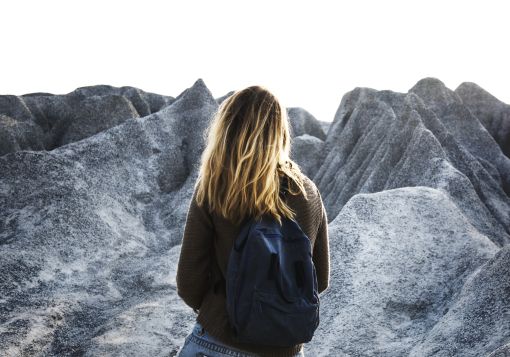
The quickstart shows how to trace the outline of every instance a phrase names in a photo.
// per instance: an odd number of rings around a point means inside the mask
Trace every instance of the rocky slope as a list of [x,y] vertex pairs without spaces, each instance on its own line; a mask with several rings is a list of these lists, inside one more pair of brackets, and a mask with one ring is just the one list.
[[[345,94],[330,127],[301,108],[287,108],[293,132],[292,156],[318,185],[328,211],[331,255],[331,285],[321,296],[321,323],[312,342],[305,346],[305,355],[324,356],[503,356],[510,343],[510,161],[507,149],[508,107],[472,83],[463,84],[453,92],[435,78],[424,78],[406,93],[359,88]],[[203,147],[202,134],[219,103],[233,92],[215,99],[201,79],[175,98],[142,91],[133,87],[90,86],[62,95],[43,93],[0,97],[0,355],[11,356],[174,356],[194,322],[195,315],[175,294],[175,273],[185,217]]]

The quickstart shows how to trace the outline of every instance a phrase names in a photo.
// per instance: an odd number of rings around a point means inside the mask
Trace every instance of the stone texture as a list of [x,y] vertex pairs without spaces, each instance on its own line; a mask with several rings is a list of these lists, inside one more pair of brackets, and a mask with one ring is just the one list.
[[316,118],[303,108],[296,107],[292,107],[287,109],[288,116],[291,124],[291,136],[296,137],[304,134],[308,134],[316,137],[322,140],[326,140],[326,136],[323,129],[321,124]]
[[199,137],[217,103],[200,79],[168,106],[153,114],[140,118],[127,119],[123,123],[89,137],[49,151],[18,151],[0,157],[0,279],[0,355],[103,355],[107,354],[166,355],[180,343],[191,323],[192,316],[175,294],[175,266],[187,207],[196,175],[199,156],[203,148]]
[[[314,338],[321,343],[312,344],[305,353],[315,356],[407,356],[413,348],[439,324],[458,299],[468,294],[459,293],[466,281],[480,265],[494,257],[499,248],[472,226],[446,193],[438,190],[423,186],[398,188],[370,194],[357,194],[350,199],[329,226],[329,231],[332,237],[331,250],[335,252],[331,262],[332,269],[332,284],[321,297],[321,324]],[[471,326],[472,334],[481,333],[488,338],[497,339],[491,331],[479,326]],[[479,312],[484,300],[472,301],[470,306]],[[503,305],[510,296],[510,290],[506,295],[493,297]],[[434,356],[437,350],[431,349],[430,353],[416,355]],[[494,323],[503,319],[494,316],[488,320]],[[493,280],[489,284],[498,282]]]
[[[350,198],[358,193],[376,192],[394,188],[410,186],[428,186],[446,191],[475,227],[500,246],[510,241],[510,200],[508,196],[510,175],[510,161],[480,123],[462,103],[456,95],[436,79],[428,78],[419,81],[407,94],[359,87],[344,95],[321,152],[320,168],[313,178],[322,193],[329,217],[335,217]],[[477,143],[470,144],[469,140]]]
[[[90,86],[62,95],[41,92],[0,98],[0,356],[175,356],[194,323],[195,315],[176,295],[175,275],[185,219],[203,148],[203,134],[219,104],[233,92],[215,99],[201,78],[175,98],[142,91],[134,87]],[[506,107],[471,85],[452,92],[435,78],[424,78],[406,93],[357,88],[344,95],[332,124],[325,126],[302,108],[287,108],[293,131],[291,155],[319,187],[330,219],[331,285],[321,296],[321,323],[313,340],[305,346],[305,356],[504,356],[510,342],[509,160],[498,138],[505,125],[488,131],[486,118],[503,113]]]
[[505,104],[476,84],[469,82],[464,82],[455,89],[455,93],[460,97],[463,103],[479,120],[500,146],[504,154],[510,158],[510,105]]
[[133,87],[115,87],[107,85],[96,85],[98,86],[81,87],[65,95],[54,95],[50,93],[31,93],[20,96],[6,95],[0,95],[0,155],[23,150],[51,150],[55,148],[93,135],[117,125],[130,118],[142,117],[158,111],[174,101],[173,97],[146,92]]
[[416,345],[411,352],[409,356],[450,356],[454,355],[463,356],[483,356],[492,350],[500,349],[495,355],[505,352],[510,352],[509,347],[497,348],[509,342],[510,326],[510,246],[505,246],[491,259],[482,265],[470,275],[446,314],[441,318],[427,334],[420,344]]

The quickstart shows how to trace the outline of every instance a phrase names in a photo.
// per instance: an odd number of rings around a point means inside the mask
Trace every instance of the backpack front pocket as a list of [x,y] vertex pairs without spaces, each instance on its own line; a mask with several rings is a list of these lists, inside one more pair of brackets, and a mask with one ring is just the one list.
[[296,297],[292,303],[288,303],[278,294],[255,290],[253,296],[249,315],[247,319],[246,324],[238,336],[241,342],[245,342],[283,347],[295,346],[296,344],[309,342],[312,338],[319,321],[319,303],[312,303],[301,297]]

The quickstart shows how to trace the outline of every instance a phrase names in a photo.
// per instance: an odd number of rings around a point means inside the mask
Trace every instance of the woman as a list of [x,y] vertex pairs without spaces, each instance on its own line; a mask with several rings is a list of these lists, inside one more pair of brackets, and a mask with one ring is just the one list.
[[[228,319],[226,304],[225,279],[230,251],[240,228],[240,223],[246,216],[259,217],[264,214],[271,215],[280,222],[282,216],[294,219],[311,240],[313,261],[316,269],[319,294],[329,286],[329,247],[327,217],[320,193],[314,183],[301,172],[297,164],[290,159],[290,131],[287,113],[275,96],[262,86],[252,86],[236,92],[222,102],[208,129],[207,145],[201,157],[201,164],[187,216],[176,278],[178,294],[197,314],[195,324],[178,356],[304,356],[302,344],[289,347],[279,347],[237,343],[233,338],[233,331]],[[280,195],[280,183],[285,178],[288,183],[288,194]]]

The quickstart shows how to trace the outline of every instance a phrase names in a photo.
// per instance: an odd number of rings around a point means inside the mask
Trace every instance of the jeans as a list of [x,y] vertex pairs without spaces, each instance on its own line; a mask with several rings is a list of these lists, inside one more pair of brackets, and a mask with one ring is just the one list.
[[[237,357],[256,357],[258,355],[229,346],[224,344],[212,336],[208,334],[200,323],[196,322],[191,333],[186,338],[183,346],[176,357],[224,357],[228,356]],[[293,357],[304,357],[303,350]]]

